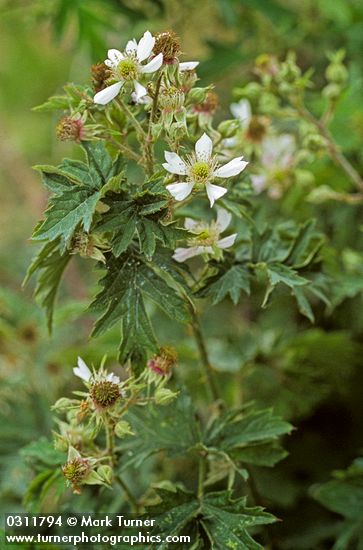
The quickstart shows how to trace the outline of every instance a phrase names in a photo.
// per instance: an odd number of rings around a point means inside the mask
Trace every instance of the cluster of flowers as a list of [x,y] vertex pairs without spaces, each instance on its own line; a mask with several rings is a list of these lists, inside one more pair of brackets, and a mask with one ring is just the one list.
[[[132,83],[134,90],[131,94],[133,101],[137,103],[147,103],[152,100],[148,97],[148,89],[139,82],[143,75],[158,72],[165,65],[177,65],[180,72],[194,71],[199,62],[191,62],[179,63],[175,49],[167,56],[162,52],[155,51],[156,39],[147,30],[139,42],[134,39],[128,42],[124,52],[113,49],[108,50],[108,58],[104,62],[111,72],[109,79],[110,85],[96,93],[93,100],[97,104],[104,105],[112,101],[128,83]],[[167,189],[176,201],[183,201],[192,194],[193,190],[198,191],[205,189],[211,208],[216,201],[227,193],[227,189],[212,182],[216,179],[224,179],[238,175],[244,170],[248,163],[240,156],[233,159],[221,166],[213,152],[213,140],[204,132],[195,144],[195,151],[183,158],[176,152],[165,151],[165,162],[163,166],[165,170],[182,181],[175,181],[167,185]],[[188,240],[188,248],[178,248],[175,252],[174,258],[180,262],[199,254],[212,254],[218,258],[220,251],[233,245],[237,234],[221,239],[219,234],[226,229],[231,220],[231,216],[223,209],[218,209],[217,220],[209,224],[194,221],[189,218],[185,220],[185,226],[194,236]]]
[[[83,381],[87,391],[74,393],[82,400],[63,398],[59,399],[52,408],[59,413],[67,413],[67,422],[57,419],[59,432],[54,432],[56,449],[68,452],[67,462],[62,467],[63,475],[75,493],[81,493],[81,485],[99,485],[110,486],[113,478],[113,447],[110,443],[114,436],[121,439],[128,435],[134,435],[130,425],[123,417],[131,405],[145,405],[148,400],[152,399],[156,405],[167,405],[178,395],[165,386],[177,361],[176,351],[170,348],[161,348],[158,354],[149,359],[146,371],[136,380],[131,377],[124,381],[112,372],[107,372],[102,364],[98,370],[90,369],[80,356],[77,365],[73,370],[74,374]],[[106,450],[100,450],[94,441],[103,426],[106,430]],[[143,388],[147,388],[148,398],[143,397]],[[151,384],[155,389],[152,396],[150,392]]]

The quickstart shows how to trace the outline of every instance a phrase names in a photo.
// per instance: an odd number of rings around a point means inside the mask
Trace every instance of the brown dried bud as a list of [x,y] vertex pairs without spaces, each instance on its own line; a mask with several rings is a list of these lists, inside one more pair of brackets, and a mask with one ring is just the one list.
[[177,361],[177,355],[176,351],[172,348],[168,347],[160,348],[159,354],[148,361],[148,366],[150,370],[151,370],[160,376],[168,376],[175,365]]
[[100,91],[107,87],[107,80],[111,77],[111,72],[109,68],[103,63],[98,63],[91,66],[92,84],[96,93]]
[[102,381],[93,383],[90,390],[90,395],[96,407],[103,409],[110,407],[115,404],[117,400],[121,397],[120,389],[118,385],[110,381]]
[[219,99],[218,95],[214,92],[212,91],[208,91],[204,100],[204,101],[194,106],[194,111],[212,115],[215,113],[219,106]]
[[79,492],[79,486],[91,471],[91,467],[89,462],[86,458],[77,457],[65,463],[62,467],[62,472],[66,479],[70,482],[72,486],[75,491]]
[[165,31],[167,32],[158,33],[155,38],[155,44],[153,50],[155,56],[162,52],[163,56],[163,64],[169,65],[178,63],[178,57],[181,53],[180,44],[180,40],[178,36],[175,32],[171,31]]
[[65,116],[59,120],[56,129],[56,134],[58,139],[62,141],[72,141],[81,142],[83,135],[83,122],[79,119],[72,118],[71,116]]

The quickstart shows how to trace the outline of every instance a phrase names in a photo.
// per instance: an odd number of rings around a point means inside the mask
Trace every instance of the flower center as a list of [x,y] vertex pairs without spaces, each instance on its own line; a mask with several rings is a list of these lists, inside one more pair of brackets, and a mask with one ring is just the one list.
[[93,399],[94,404],[100,408],[106,408],[112,406],[118,399],[121,395],[118,385],[110,381],[100,381],[92,384],[90,391],[91,398]]
[[124,80],[133,80],[137,78],[138,74],[138,69],[136,60],[131,58],[128,58],[121,60],[117,67],[117,72],[120,77]]
[[208,180],[211,174],[211,169],[210,165],[206,162],[205,162],[198,161],[193,164],[191,168],[190,175],[194,182],[199,183],[206,183]]

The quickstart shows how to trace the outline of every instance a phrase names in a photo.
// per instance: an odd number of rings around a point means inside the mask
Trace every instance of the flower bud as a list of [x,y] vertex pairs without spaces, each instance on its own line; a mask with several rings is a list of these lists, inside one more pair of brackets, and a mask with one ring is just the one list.
[[155,400],[156,404],[162,405],[166,405],[173,401],[176,397],[177,395],[178,394],[166,388],[158,388],[155,393]]
[[328,81],[336,83],[342,85],[346,83],[349,74],[347,68],[341,63],[331,63],[326,70],[325,75]]
[[118,385],[110,381],[104,380],[92,384],[90,390],[90,395],[96,408],[103,409],[109,408],[115,404],[117,400],[121,397],[120,389]]
[[56,134],[58,139],[62,141],[73,141],[80,142],[83,137],[83,130],[84,126],[82,120],[79,118],[74,118],[70,116],[65,116],[59,120],[56,129]]
[[342,89],[340,85],[336,83],[332,82],[329,84],[323,89],[322,94],[323,96],[331,101],[336,101],[342,93]]
[[114,430],[115,434],[118,438],[122,438],[126,436],[127,435],[134,435],[131,428],[130,424],[126,421],[122,420],[116,423]]
[[181,53],[180,44],[180,40],[178,36],[175,32],[171,31],[168,31],[159,33],[155,36],[155,44],[153,50],[155,56],[162,52],[163,56],[163,64],[168,65],[172,65],[178,63],[178,57]]
[[97,468],[97,473],[104,482],[109,485],[112,483],[113,475],[113,471],[110,465],[102,465]]
[[208,92],[207,88],[197,87],[191,90],[188,95],[188,99],[193,103],[202,103],[206,98]]
[[305,136],[303,140],[303,147],[310,150],[310,151],[317,152],[320,150],[324,149],[326,146],[326,141],[324,137],[319,134],[314,133],[310,133]]
[[229,119],[231,120],[226,120],[221,122],[218,126],[218,131],[222,136],[224,138],[228,138],[234,136],[240,125],[240,124],[239,120],[233,119]]
[[104,263],[105,262],[105,258],[101,250],[106,250],[107,246],[104,240],[96,235],[91,235],[87,233],[79,231],[81,232],[76,233],[72,239],[70,249],[71,247],[71,254],[78,254],[82,257],[87,258],[91,258]]
[[244,87],[237,90],[239,98],[245,98],[250,100],[254,100],[258,98],[263,90],[263,87],[257,82],[251,82],[244,86]]

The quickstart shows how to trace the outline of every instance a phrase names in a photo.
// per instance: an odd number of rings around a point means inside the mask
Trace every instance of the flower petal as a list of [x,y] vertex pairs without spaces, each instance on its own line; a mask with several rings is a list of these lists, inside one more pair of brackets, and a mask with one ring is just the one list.
[[147,95],[147,91],[145,87],[135,80],[134,81],[135,96],[136,102],[139,102],[140,99],[146,95]]
[[222,233],[229,225],[231,221],[232,217],[232,216],[228,211],[223,208],[219,207],[217,210],[217,217],[216,224],[218,227],[219,232]]
[[227,191],[227,189],[219,186],[214,185],[210,183],[206,183],[206,189],[208,197],[210,202],[210,206],[212,207],[215,201],[224,195]]
[[193,246],[195,247],[185,248],[177,248],[173,256],[173,259],[180,263],[183,262],[188,259],[204,253],[205,251],[206,253],[206,247],[200,246]]
[[199,61],[195,62],[185,62],[179,63],[179,69],[181,72],[185,71],[189,71],[193,70],[199,65]]
[[138,48],[137,41],[134,39],[128,41],[125,50],[125,52],[128,54],[136,53]]
[[123,82],[118,82],[114,84],[113,84],[97,93],[94,97],[94,103],[102,105],[106,105],[116,97],[120,91],[123,85]]
[[167,162],[162,165],[168,172],[179,175],[187,175],[187,167],[183,160],[176,153],[165,151],[165,158]]
[[115,384],[119,384],[120,382],[120,378],[112,372],[108,374],[106,379],[111,382]]
[[140,72],[143,73],[152,73],[156,71],[162,66],[163,60],[163,55],[164,54],[160,53],[155,57],[148,63],[140,68]]
[[140,63],[150,56],[151,53],[155,43],[155,39],[151,34],[149,31],[146,31],[143,36],[140,40],[137,47],[137,58]]
[[233,246],[237,236],[237,233],[226,237],[217,241],[217,246],[221,249],[225,249],[230,247]]
[[245,99],[241,99],[238,103],[232,103],[230,106],[231,113],[232,113],[234,117],[242,122],[243,122],[245,126],[250,120],[252,115],[251,108],[249,101]]
[[[108,55],[108,59],[111,61],[112,65],[113,66],[117,66],[118,63],[123,59],[124,59],[124,56],[119,50],[115,49],[109,49],[107,55]],[[109,67],[110,65],[106,63],[106,60],[105,62]]]
[[197,156],[198,161],[207,161],[210,159],[212,152],[213,147],[213,143],[210,137],[205,133],[203,133],[203,134],[196,143],[195,146],[196,158]]
[[214,176],[224,178],[234,176],[238,174],[243,171],[248,164],[248,162],[242,160],[244,157],[237,157],[229,162],[225,165],[219,168],[214,172]]
[[184,225],[185,229],[187,229],[189,231],[197,234],[200,233],[203,227],[203,222],[197,221],[190,218],[185,218]]
[[79,365],[77,367],[73,368],[73,370],[74,374],[83,380],[87,382],[89,381],[92,376],[92,374],[90,370],[86,364],[81,357],[78,357],[77,365]]
[[168,185],[166,187],[171,194],[175,199],[175,200],[180,201],[184,200],[187,196],[189,196],[192,191],[193,187],[193,183],[182,182],[174,184]]

